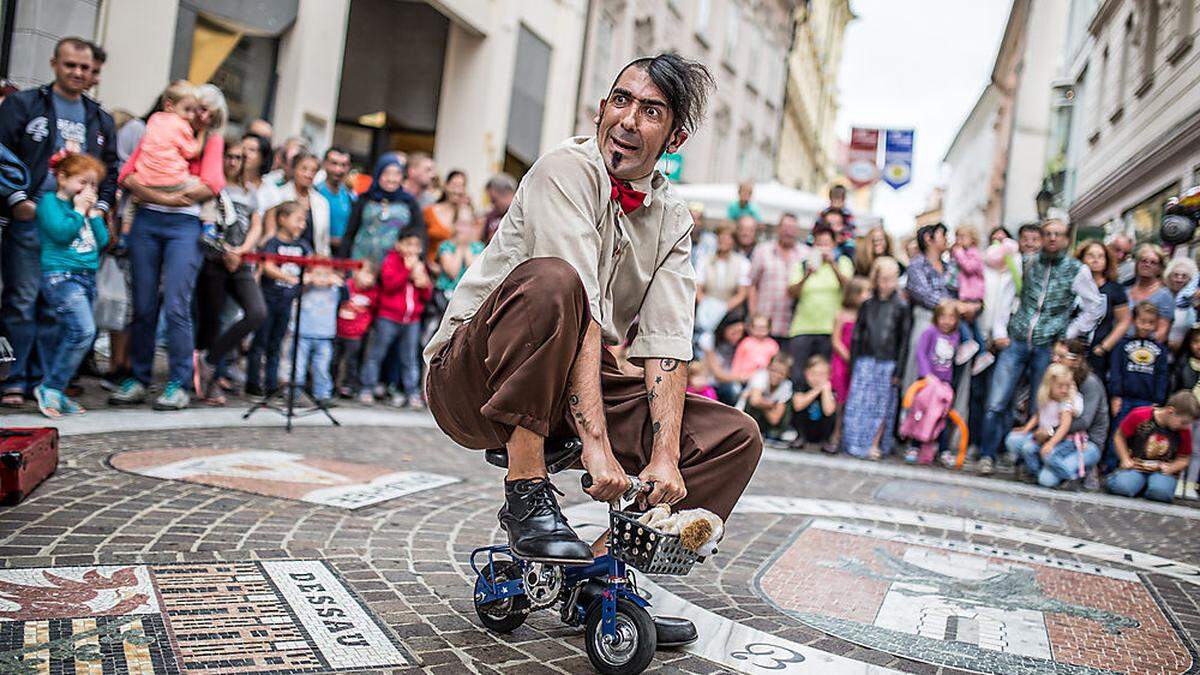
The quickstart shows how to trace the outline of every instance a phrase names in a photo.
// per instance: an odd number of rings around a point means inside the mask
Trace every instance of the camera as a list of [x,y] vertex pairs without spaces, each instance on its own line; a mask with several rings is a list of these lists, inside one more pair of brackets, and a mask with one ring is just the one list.
[[1164,209],[1160,232],[1160,236],[1163,242],[1170,245],[1184,244],[1191,241],[1200,221],[1200,186],[1195,186],[1184,192],[1180,197],[1168,201]]

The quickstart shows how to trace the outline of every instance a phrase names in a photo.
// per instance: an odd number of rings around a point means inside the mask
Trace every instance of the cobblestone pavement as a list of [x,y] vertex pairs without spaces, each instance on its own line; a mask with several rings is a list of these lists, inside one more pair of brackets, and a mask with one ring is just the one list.
[[[580,632],[563,626],[553,612],[536,612],[511,635],[494,635],[480,628],[473,609],[469,554],[474,548],[503,540],[494,516],[502,495],[499,473],[413,416],[416,426],[300,427],[290,435],[277,428],[228,427],[64,435],[60,470],[22,505],[0,510],[0,672],[318,672],[326,670],[511,673],[590,672]],[[1132,508],[1115,498],[1036,491],[1021,485],[821,457],[769,450],[717,554],[684,578],[658,577],[652,594],[713,613],[701,625],[734,627],[723,643],[658,653],[653,667],[664,672],[847,672],[851,663],[906,672],[1196,672],[1200,616],[1200,544],[1192,534],[1198,512],[1183,506]],[[571,475],[557,480],[573,513],[591,510]],[[439,486],[406,494],[431,476]],[[820,653],[845,658],[817,668]],[[255,474],[257,461],[280,475]],[[302,476],[303,490],[279,476]]]

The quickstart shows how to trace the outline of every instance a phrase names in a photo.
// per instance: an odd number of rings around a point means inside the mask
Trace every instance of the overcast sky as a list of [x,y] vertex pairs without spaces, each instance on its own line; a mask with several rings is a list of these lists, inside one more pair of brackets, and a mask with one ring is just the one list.
[[941,161],[958,128],[986,85],[1012,0],[850,0],[857,17],[847,28],[839,84],[841,106],[836,128],[839,138],[848,141],[851,126],[916,129],[913,181],[898,191],[881,182],[875,188],[873,211],[882,217],[889,231],[899,234],[912,232],[914,215],[924,209],[930,189],[938,184]]

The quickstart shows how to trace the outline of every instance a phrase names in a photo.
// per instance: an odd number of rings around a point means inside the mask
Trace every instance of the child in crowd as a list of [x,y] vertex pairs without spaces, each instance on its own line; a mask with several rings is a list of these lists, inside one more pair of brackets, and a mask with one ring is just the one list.
[[770,325],[770,319],[765,315],[756,314],[751,316],[747,329],[748,334],[738,343],[733,357],[731,369],[734,376],[740,378],[744,381],[757,372],[767,367],[771,360],[779,351],[779,344],[769,335]]
[[96,290],[95,274],[99,263],[99,253],[109,242],[109,233],[101,213],[95,209],[98,186],[107,173],[104,165],[90,154],[71,154],[64,157],[55,168],[57,191],[44,193],[39,200],[36,212],[41,249],[40,260],[42,274],[41,292],[56,318],[54,346],[46,356],[47,363],[43,381],[33,391],[39,409],[47,418],[56,419],[65,414],[82,414],[86,410],[63,392],[92,345],[96,330],[93,313]]
[[[1176,358],[1170,387],[1171,391],[1188,390],[1200,396],[1200,327],[1192,326],[1187,331],[1182,341]],[[1200,452],[1193,451],[1187,470],[1183,493],[1185,499],[1200,499],[1197,482],[1200,477]],[[1193,443],[1200,442],[1200,423],[1195,423],[1192,428]]]
[[686,392],[705,397],[713,400],[717,400],[717,393],[706,367],[704,361],[696,360],[689,363],[688,369],[689,373],[689,379]]
[[[1155,339],[1159,316],[1159,310],[1153,302],[1144,301],[1137,304],[1133,310],[1134,334],[1121,339],[1111,353],[1108,388],[1114,428],[1134,408],[1161,404],[1166,398],[1170,382],[1168,354],[1166,346]],[[1116,467],[1117,458],[1110,443],[1110,453],[1106,460],[1106,465],[1109,471]]]
[[[140,144],[132,157],[132,169],[125,177],[132,175],[144,186],[167,192],[182,192],[198,184],[200,180],[189,172],[189,162],[194,159],[204,146],[205,139],[196,137],[192,126],[198,104],[196,88],[184,79],[173,82],[163,93],[161,102],[164,109],[149,116]],[[216,201],[208,200],[202,204],[201,222],[205,224],[205,236],[217,238],[212,224],[217,220]],[[129,199],[124,217],[131,224],[136,208],[135,199]]]
[[871,295],[859,309],[850,346],[851,361],[853,368],[844,414],[842,442],[847,454],[877,460],[891,448],[893,437],[891,427],[896,414],[897,364],[905,362],[911,322],[910,309],[898,293],[900,269],[894,258],[882,257],[875,260],[870,271]]
[[[278,387],[278,371],[283,340],[287,332],[293,302],[299,291],[301,267],[294,263],[263,262],[261,285],[268,317],[256,332],[247,359],[247,372],[246,393],[252,396],[267,395]],[[277,231],[264,245],[262,252],[287,256],[310,256],[313,252],[312,247],[301,238],[306,226],[306,211],[297,201],[288,201],[276,206]]]
[[297,362],[295,387],[304,388],[309,372],[313,377],[312,394],[315,400],[323,404],[330,402],[333,394],[333,384],[331,371],[334,339],[336,335],[339,293],[344,280],[328,266],[319,266],[313,268],[307,277],[301,301],[298,323],[299,338],[295,358]]
[[871,289],[868,280],[860,277],[852,277],[844,286],[842,304],[835,317],[832,339],[831,380],[836,401],[839,407],[844,405],[847,399],[850,381],[851,343],[859,309],[870,295]]
[[1005,443],[1010,452],[1023,458],[1025,470],[1043,487],[1056,487],[1065,480],[1073,481],[1082,479],[1086,470],[1099,460],[1099,449],[1087,442],[1086,432],[1081,432],[1072,436],[1069,431],[1074,419],[1082,413],[1084,406],[1083,396],[1077,389],[1073,372],[1066,365],[1055,363],[1047,368],[1037,394],[1037,411],[1023,427],[1008,434]]
[[369,260],[365,260],[345,284],[342,293],[342,301],[338,309],[337,334],[334,345],[335,351],[335,368],[338,392],[342,398],[353,398],[353,386],[359,381],[359,365],[362,355],[363,341],[371,325],[378,299],[375,269]]
[[[950,251],[951,255],[955,290],[959,301],[965,305],[963,320],[960,325],[960,345],[956,361],[960,364],[965,364],[983,349],[984,343],[977,321],[978,316],[982,309],[985,292],[984,269],[976,229],[970,226],[962,226],[955,230],[955,242]],[[975,368],[981,370],[991,364],[994,358],[986,352],[979,357],[986,360],[985,364],[976,363]]]
[[[955,301],[947,299],[939,303],[933,311],[933,322],[920,336],[915,347],[918,378],[929,378],[937,380],[952,388],[954,362],[960,342],[959,317]],[[910,462],[930,463],[937,452],[937,439],[923,440],[919,448],[911,448],[907,451],[905,459]]]
[[799,388],[792,396],[792,425],[798,435],[791,445],[794,450],[809,445],[818,445],[822,451],[829,453],[836,452],[836,447],[831,441],[835,429],[837,416],[837,402],[834,394],[829,361],[819,354],[808,358]]
[[728,313],[716,328],[714,347],[704,353],[704,361],[716,388],[719,401],[731,406],[737,405],[742,395],[745,383],[748,377],[735,375],[732,370],[732,362],[738,345],[745,337],[745,313],[740,309]]
[[791,411],[790,406],[793,390],[789,376],[792,364],[791,356],[782,352],[776,354],[765,369],[759,371],[752,376],[747,383],[738,406],[757,422],[761,433],[766,440],[781,441],[782,432],[787,428]]
[[432,282],[423,261],[423,242],[420,231],[414,227],[406,227],[399,234],[393,248],[383,260],[379,277],[380,289],[377,314],[372,330],[372,336],[360,377],[360,403],[371,404],[374,400],[373,391],[378,381],[380,369],[385,357],[393,344],[398,342],[398,357],[401,370],[400,390],[393,395],[391,403],[394,407],[406,407],[420,409],[424,407],[420,387],[420,333],[422,312],[432,293]]
[[1190,427],[1200,416],[1200,403],[1191,391],[1179,391],[1169,397],[1164,406],[1145,406],[1130,410],[1113,435],[1113,442],[1120,467],[1107,477],[1107,489],[1114,494],[1130,497],[1142,496],[1151,500],[1170,503],[1174,497],[1178,475],[1188,464],[1192,448]]

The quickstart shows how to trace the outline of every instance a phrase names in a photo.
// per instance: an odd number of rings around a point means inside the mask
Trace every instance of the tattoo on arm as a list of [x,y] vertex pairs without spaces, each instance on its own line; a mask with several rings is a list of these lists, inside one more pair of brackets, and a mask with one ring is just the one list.
[[678,360],[669,358],[665,358],[660,360],[660,364],[661,368],[664,372],[671,372],[677,369],[679,362]]
[[657,421],[653,421],[651,432],[652,436],[652,440],[656,439],[661,430],[661,422]]
[[591,434],[598,433],[593,424],[584,413],[580,404],[580,398],[576,393],[571,393],[568,398],[569,406],[572,416],[579,430]]

